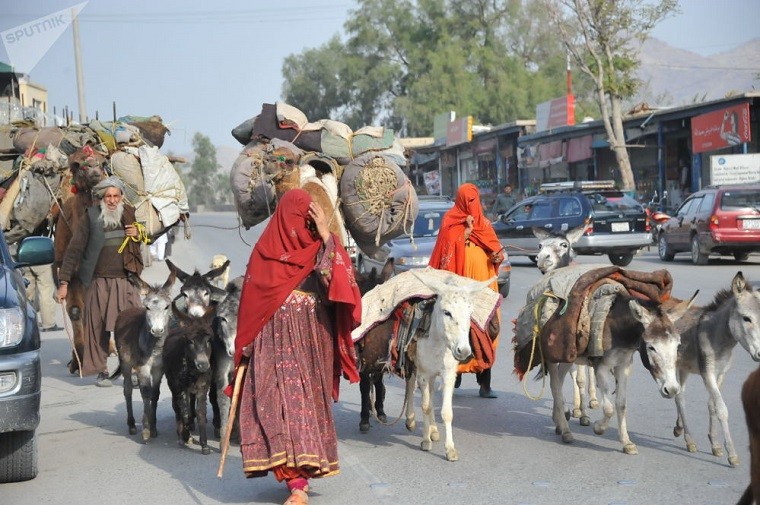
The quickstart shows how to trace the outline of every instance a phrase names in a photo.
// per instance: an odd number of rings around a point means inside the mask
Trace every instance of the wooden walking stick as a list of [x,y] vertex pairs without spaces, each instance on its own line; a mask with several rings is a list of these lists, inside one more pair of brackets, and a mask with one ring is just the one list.
[[237,369],[235,379],[226,429],[224,437],[222,441],[220,462],[217,474],[217,478],[222,478],[226,456],[229,448],[231,433],[234,425],[234,421],[236,416],[237,406],[239,400],[242,381],[248,365],[249,358],[243,357]]

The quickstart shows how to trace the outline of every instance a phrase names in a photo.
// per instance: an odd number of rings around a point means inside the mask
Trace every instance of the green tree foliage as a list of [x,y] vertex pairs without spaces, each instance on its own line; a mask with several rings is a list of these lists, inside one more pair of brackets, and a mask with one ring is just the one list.
[[[566,94],[566,52],[561,42],[550,29],[550,17],[537,0],[358,0],[358,6],[344,26],[346,37],[343,43],[336,36],[323,46],[287,58],[283,70],[283,99],[304,111],[311,120],[327,118],[342,120],[354,129],[371,124],[382,124],[410,136],[428,136],[432,134],[433,115],[453,109],[461,116],[471,115],[482,124],[499,124],[522,118],[534,117],[536,104]],[[576,93],[591,90],[588,80],[577,80]]]
[[218,203],[214,188],[220,187],[218,183],[217,172],[220,167],[217,161],[216,154],[216,149],[213,145],[209,137],[197,132],[193,137],[192,143],[195,156],[190,168],[184,179],[188,196],[189,205],[192,207],[199,205],[212,205]]

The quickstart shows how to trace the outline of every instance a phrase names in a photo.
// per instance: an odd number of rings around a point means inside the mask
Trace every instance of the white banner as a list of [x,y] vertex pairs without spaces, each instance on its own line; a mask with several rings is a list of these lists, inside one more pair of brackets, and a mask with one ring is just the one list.
[[716,155],[710,157],[710,176],[711,184],[715,185],[728,184],[738,184],[755,183],[760,182],[760,154],[738,154],[736,155]]
[[88,2],[83,2],[72,7],[41,17],[30,22],[2,32],[0,34],[14,72],[29,74],[50,48],[63,33]]

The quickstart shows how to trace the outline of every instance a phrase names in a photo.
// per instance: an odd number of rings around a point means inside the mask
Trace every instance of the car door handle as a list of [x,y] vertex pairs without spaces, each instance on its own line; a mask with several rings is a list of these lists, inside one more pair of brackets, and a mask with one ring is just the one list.
[[516,230],[523,230],[524,228],[524,226],[522,225],[518,225],[514,228],[516,228]]
[[548,223],[544,225],[544,228],[551,228],[554,226],[550,223]]

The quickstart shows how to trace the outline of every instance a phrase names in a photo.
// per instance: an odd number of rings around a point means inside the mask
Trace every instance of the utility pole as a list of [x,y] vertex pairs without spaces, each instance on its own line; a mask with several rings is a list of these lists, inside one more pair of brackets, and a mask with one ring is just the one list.
[[72,26],[74,42],[74,48],[76,71],[78,97],[79,119],[79,123],[82,124],[86,123],[87,119],[87,112],[85,100],[84,89],[83,71],[81,54],[78,19],[76,9],[72,8]]

